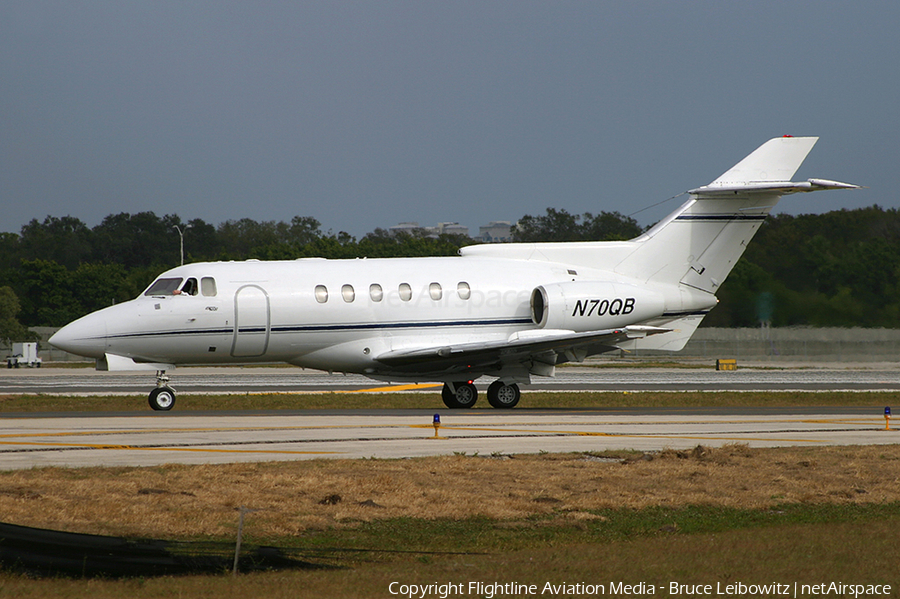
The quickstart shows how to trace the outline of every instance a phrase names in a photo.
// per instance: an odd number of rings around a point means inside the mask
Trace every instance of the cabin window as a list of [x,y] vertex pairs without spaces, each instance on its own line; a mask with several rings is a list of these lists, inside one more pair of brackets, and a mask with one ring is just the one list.
[[325,285],[317,285],[315,288],[315,298],[318,303],[326,303],[328,299],[328,291]]
[[466,282],[459,282],[457,286],[457,293],[459,298],[464,300],[468,300],[470,298],[471,292],[469,284]]
[[355,292],[353,286],[348,284],[342,286],[341,292],[344,301],[348,303],[353,302],[355,298]]
[[442,297],[442,288],[440,284],[436,282],[432,282],[429,286],[429,293],[432,299],[436,301],[440,300]]
[[213,297],[217,295],[217,289],[215,279],[211,277],[202,277],[200,283],[200,287],[202,295],[208,297]]
[[181,294],[195,296],[198,292],[198,286],[196,278],[188,278],[184,285],[180,290]]
[[146,296],[159,296],[174,295],[175,291],[178,290],[183,280],[182,278],[160,278],[155,281],[147,290],[144,294]]
[[375,302],[381,302],[383,298],[383,290],[380,284],[371,284],[369,288],[370,296],[371,300]]
[[399,286],[399,292],[401,300],[405,301],[409,301],[412,297],[412,290],[410,285],[406,283],[401,283]]

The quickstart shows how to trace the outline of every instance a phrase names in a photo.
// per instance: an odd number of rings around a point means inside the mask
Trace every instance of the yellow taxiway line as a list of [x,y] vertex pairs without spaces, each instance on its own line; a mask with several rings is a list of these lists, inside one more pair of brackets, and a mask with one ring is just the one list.
[[269,450],[233,449],[201,448],[169,447],[149,447],[114,444],[96,444],[37,442],[0,442],[0,445],[21,445],[45,447],[74,448],[105,450],[165,451],[197,452],[226,453],[267,454],[321,455],[338,455],[345,452],[317,451]]
[[[711,433],[707,435],[686,435],[655,433],[638,434],[558,430],[523,429],[505,428],[473,427],[445,426],[441,425],[441,430],[479,431],[490,432],[504,432],[531,433],[536,435],[559,436],[588,436],[619,438],[655,438],[678,439],[707,440],[761,441],[771,441],[771,438],[720,436],[715,433]],[[823,443],[826,441],[815,439],[778,439],[784,441],[803,443]],[[409,425],[413,428],[431,429],[432,425]]]
[[335,391],[331,393],[374,393],[398,391],[404,391],[424,389],[428,389],[442,386],[441,382],[436,384],[418,384],[396,385],[372,388],[343,391]]

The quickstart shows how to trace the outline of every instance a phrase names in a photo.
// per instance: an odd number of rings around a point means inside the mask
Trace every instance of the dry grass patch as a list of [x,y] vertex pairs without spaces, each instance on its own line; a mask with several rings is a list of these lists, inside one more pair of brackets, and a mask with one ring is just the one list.
[[231,536],[237,521],[235,509],[242,505],[258,510],[252,516],[252,533],[265,538],[301,535],[309,531],[357,526],[360,522],[403,517],[425,519],[485,517],[510,522],[556,513],[574,522],[595,519],[597,510],[702,505],[755,509],[788,503],[883,503],[900,501],[900,446],[752,449],[744,445],[730,445],[715,449],[702,447],[687,451],[666,451],[656,454],[556,454],[489,457],[455,456],[398,460],[321,460],[275,463],[135,468],[46,468],[0,473],[0,508],[7,523],[89,533],[185,538]]

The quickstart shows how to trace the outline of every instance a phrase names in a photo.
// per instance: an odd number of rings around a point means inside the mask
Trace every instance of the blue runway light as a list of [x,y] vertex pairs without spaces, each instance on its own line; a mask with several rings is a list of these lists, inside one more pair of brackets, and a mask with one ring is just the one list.
[[441,425],[440,416],[439,414],[434,414],[433,418],[434,436],[435,439],[439,439],[439,430]]
[[891,415],[891,408],[889,407],[885,407],[884,410],[884,414],[886,417],[890,417]]

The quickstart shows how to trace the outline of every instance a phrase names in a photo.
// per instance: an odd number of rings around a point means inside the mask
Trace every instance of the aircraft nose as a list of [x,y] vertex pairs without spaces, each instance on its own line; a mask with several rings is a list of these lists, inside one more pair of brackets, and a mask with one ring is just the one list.
[[106,352],[107,340],[106,319],[98,314],[94,313],[72,322],[61,329],[49,338],[49,343],[55,347],[74,354],[94,358],[102,358]]

